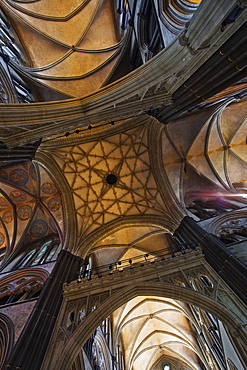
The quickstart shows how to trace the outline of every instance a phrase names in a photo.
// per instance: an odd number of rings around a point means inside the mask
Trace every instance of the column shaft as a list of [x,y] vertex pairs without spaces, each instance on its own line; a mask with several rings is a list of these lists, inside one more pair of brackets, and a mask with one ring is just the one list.
[[204,254],[207,261],[237,295],[242,299],[245,304],[247,304],[247,299],[246,295],[247,287],[247,270],[246,266],[229,252],[223,242],[214,236],[207,233],[190,217],[186,216],[182,221],[180,225],[174,234],[175,237],[182,239],[187,243],[195,247],[199,244],[203,249]]

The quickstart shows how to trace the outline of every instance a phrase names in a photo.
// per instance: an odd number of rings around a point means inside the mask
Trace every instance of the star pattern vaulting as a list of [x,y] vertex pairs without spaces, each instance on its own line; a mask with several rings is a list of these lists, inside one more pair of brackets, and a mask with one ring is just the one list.
[[[147,131],[147,126],[145,127],[139,127],[129,131],[115,135],[109,138],[88,143],[69,146],[59,149],[53,150],[53,155],[67,180],[72,191],[77,215],[78,227],[81,236],[87,234],[97,228],[119,217],[148,214],[159,215],[164,214],[163,202],[152,173],[150,165]],[[110,185],[107,181],[107,175],[114,175],[116,182]]]

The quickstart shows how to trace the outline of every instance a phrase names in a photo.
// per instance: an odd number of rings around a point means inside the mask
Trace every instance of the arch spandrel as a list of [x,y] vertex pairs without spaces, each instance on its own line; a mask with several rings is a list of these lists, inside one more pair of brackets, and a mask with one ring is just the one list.
[[[65,366],[69,366],[95,328],[116,309],[135,297],[142,296],[150,296],[165,297],[194,305],[212,314],[223,322],[237,340],[234,342],[244,359],[245,357],[246,335],[245,326],[246,319],[245,306],[210,267],[205,261],[198,249],[190,255],[190,261],[186,260],[186,255],[169,260],[153,265],[146,266],[145,271],[145,278],[141,270],[131,270],[123,272],[119,275],[111,274],[100,279],[83,281],[83,290],[76,281],[64,286],[64,302],[57,322],[57,326],[51,342],[51,347],[43,364],[43,370],[47,361],[49,361],[49,356],[56,351],[56,337],[62,329],[60,326],[67,314],[67,307],[72,304],[76,304],[77,299],[81,300],[83,295],[90,296],[88,306],[90,311],[83,320],[83,324],[76,327],[71,337],[65,340],[62,354],[59,354],[59,359],[54,357],[54,361],[61,361],[56,364],[56,369],[61,369]],[[208,275],[213,284],[213,287],[205,287],[195,290],[191,284],[193,279],[197,279],[202,275]],[[180,268],[181,261],[183,261]]]
[[[189,294],[181,288],[172,288],[168,286],[164,288],[156,287],[152,285],[148,286],[134,287],[122,290],[111,298],[108,302],[97,311],[93,312],[84,322],[83,328],[78,328],[64,349],[61,361],[62,364],[55,368],[61,370],[65,364],[70,364],[71,358],[75,358],[77,354],[92,332],[102,321],[106,317],[111,313],[113,309],[120,305],[125,303],[127,299],[131,299],[139,295],[153,295],[168,296],[173,299],[179,299],[191,304],[200,302],[198,306],[210,312],[211,312],[231,329],[230,331],[234,331],[236,336],[242,339],[245,337],[240,334],[239,324],[234,320],[228,310],[222,307],[222,305],[210,299],[199,294]],[[108,309],[104,306],[108,305]]]

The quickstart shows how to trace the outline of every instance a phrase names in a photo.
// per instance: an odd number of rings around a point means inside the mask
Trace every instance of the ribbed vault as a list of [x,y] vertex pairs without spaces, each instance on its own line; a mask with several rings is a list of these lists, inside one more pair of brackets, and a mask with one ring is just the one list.
[[247,173],[246,132],[247,124],[247,100],[245,99],[238,103],[231,98],[218,104],[212,105],[203,111],[197,111],[188,118],[186,116],[176,120],[165,126],[163,138],[163,157],[165,170],[176,194],[181,203],[188,207],[192,204],[194,199],[230,199],[236,203],[240,208],[246,206],[245,195],[247,191],[247,187],[246,183]]
[[[144,118],[130,119],[126,124],[134,128],[124,131],[121,123],[115,135],[106,134],[99,130],[86,140],[75,135],[71,135],[67,140],[63,139],[45,144],[43,151],[49,160],[55,161],[65,179],[73,198],[78,230],[77,246],[81,246],[90,233],[95,233],[98,229],[102,230],[103,226],[113,223],[114,221],[137,217],[139,225],[143,217],[144,223],[151,222],[152,217],[168,219],[170,211],[168,204],[169,194],[164,195],[163,189],[159,187],[155,178],[160,176],[161,170],[154,158],[152,164],[150,158],[152,151],[156,144],[151,144],[149,139],[152,120]],[[155,155],[161,156],[161,152]],[[160,123],[156,123],[160,128]]]
[[140,296],[133,299],[117,310],[113,313],[114,333],[116,342],[121,342],[127,368],[132,369],[152,369],[154,364],[158,358],[167,355],[179,361],[186,363],[189,369],[200,369],[199,361],[197,356],[200,355],[200,350],[192,333],[190,320],[192,319],[190,311],[183,303],[170,299],[159,297],[144,297]]
[[90,251],[93,261],[93,266],[102,266],[111,263],[115,263],[120,260],[125,260],[134,258],[137,263],[139,259],[142,260],[144,253],[149,258],[159,250],[167,250],[162,253],[171,253],[173,243],[170,234],[163,229],[159,227],[143,225],[136,225],[131,227],[123,228],[118,231],[111,233],[111,235],[98,242]]
[[68,2],[68,1],[47,0],[26,2],[19,2],[4,0],[2,5],[6,13],[14,24],[29,55],[30,66],[15,66],[22,73],[27,73],[31,77],[44,84],[68,96],[79,97],[97,90],[107,81],[118,62],[121,55],[125,49],[127,39],[116,31],[116,9],[110,0],[90,0]]
[[23,251],[42,239],[44,240],[50,236],[58,236],[62,241],[63,237],[63,223],[61,197],[59,191],[51,178],[43,168],[34,163],[30,162],[10,166],[2,167],[0,174],[0,240],[1,256],[4,262],[18,253],[18,252]]

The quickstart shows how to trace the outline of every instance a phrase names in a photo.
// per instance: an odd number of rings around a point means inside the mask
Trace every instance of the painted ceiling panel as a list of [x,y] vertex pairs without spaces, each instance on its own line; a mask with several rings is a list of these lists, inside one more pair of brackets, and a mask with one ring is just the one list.
[[62,236],[63,224],[63,215],[60,195],[54,183],[44,169],[31,162],[20,164],[2,169],[0,175],[0,187],[1,191],[0,198],[0,215],[1,219],[0,226],[0,248],[7,248],[5,259],[18,248],[26,247],[31,243],[43,237],[53,234],[59,233],[60,237]]

